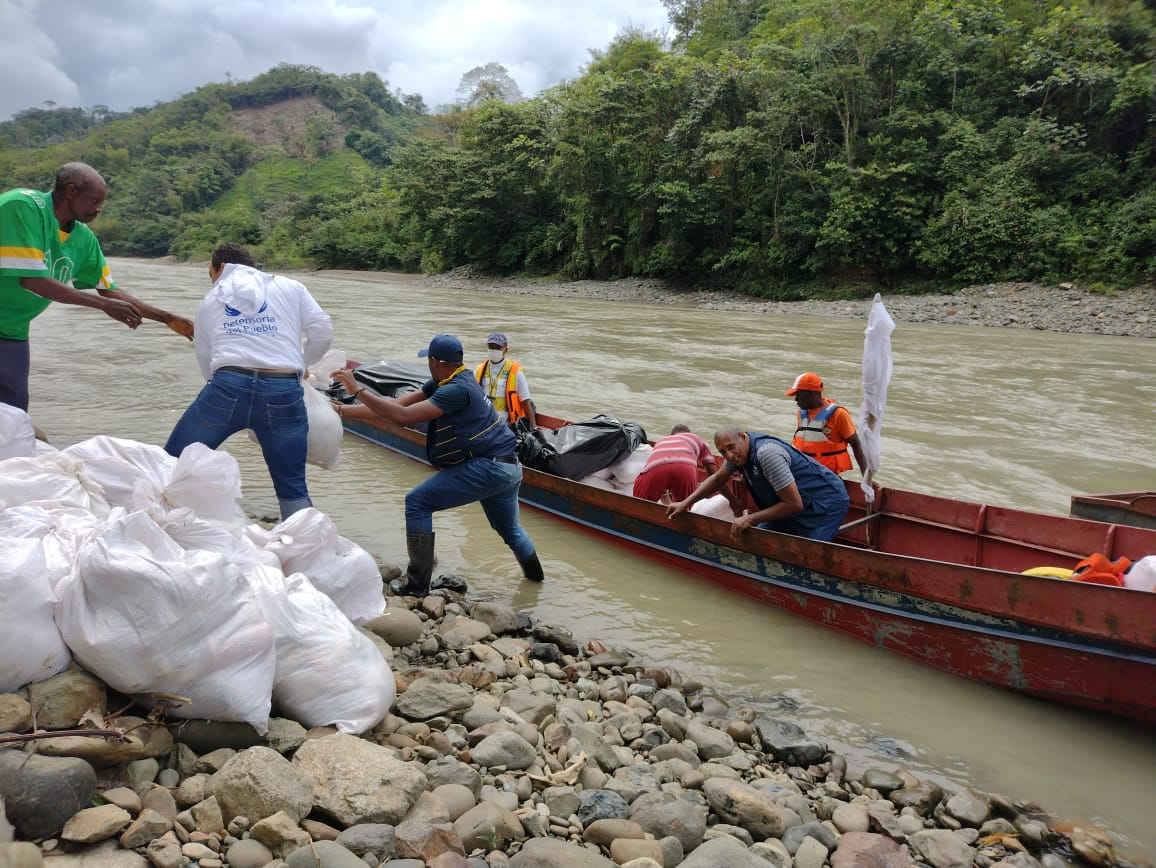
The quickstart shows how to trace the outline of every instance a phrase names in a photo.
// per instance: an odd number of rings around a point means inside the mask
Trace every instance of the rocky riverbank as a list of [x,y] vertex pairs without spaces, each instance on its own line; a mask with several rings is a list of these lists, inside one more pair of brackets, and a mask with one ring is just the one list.
[[[630,654],[531,620],[503,603],[473,599],[459,576],[441,576],[427,598],[390,598],[388,610],[365,628],[396,674],[398,694],[392,713],[361,738],[276,717],[263,738],[246,724],[150,721],[93,677],[74,668],[0,700],[0,790],[8,820],[0,813],[0,866],[26,868],[470,868],[749,868],[1034,866],[1123,865],[1102,829],[1059,825],[1038,806],[970,789],[949,792],[904,770],[855,766],[789,724],[728,704],[672,668],[643,664]],[[89,731],[40,738],[57,729]]]
[[[1024,283],[999,283],[969,286],[952,295],[883,295],[884,302],[895,321],[1030,329],[1062,333],[1081,333],[1156,338],[1156,288],[1146,286],[1101,293],[1070,283],[1052,286]],[[846,301],[771,302],[733,293],[676,288],[662,281],[630,278],[616,281],[566,281],[499,278],[479,275],[468,267],[417,281],[427,285],[475,291],[567,298],[595,299],[682,306],[698,309],[845,317],[867,319],[871,298]]]

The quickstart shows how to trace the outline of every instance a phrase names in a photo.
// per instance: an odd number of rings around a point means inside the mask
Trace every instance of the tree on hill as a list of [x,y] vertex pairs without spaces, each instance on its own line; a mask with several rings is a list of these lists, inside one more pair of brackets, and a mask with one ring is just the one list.
[[486,102],[494,100],[511,105],[524,101],[524,97],[517,83],[504,66],[496,62],[489,62],[470,70],[463,75],[456,91],[462,106],[466,108],[475,108]]

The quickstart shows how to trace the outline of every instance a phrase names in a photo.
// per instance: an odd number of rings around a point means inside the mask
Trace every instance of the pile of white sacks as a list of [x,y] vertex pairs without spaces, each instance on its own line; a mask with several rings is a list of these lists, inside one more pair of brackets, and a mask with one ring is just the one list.
[[[653,449],[650,444],[642,444],[629,455],[619,461],[577,481],[591,486],[632,496],[633,485],[637,477],[642,471]],[[690,512],[733,522],[734,514],[727,499],[722,493],[698,501],[691,506]]]
[[73,660],[116,690],[149,703],[151,694],[186,699],[167,711],[170,716],[247,722],[264,735],[272,708],[308,727],[330,724],[347,733],[363,733],[386,716],[395,698],[394,675],[373,642],[357,628],[385,610],[381,574],[371,555],[338,533],[331,519],[315,509],[302,510],[270,530],[248,523],[238,504],[241,494],[239,467],[231,456],[194,443],[176,460],[159,447],[102,435],[58,451],[34,439],[32,423],[24,412],[0,404],[0,694],[64,671]]

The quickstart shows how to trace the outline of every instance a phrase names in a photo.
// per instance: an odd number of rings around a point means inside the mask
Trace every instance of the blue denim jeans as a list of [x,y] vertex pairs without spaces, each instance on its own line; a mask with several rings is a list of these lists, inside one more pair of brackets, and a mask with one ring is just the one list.
[[534,543],[519,523],[518,494],[522,477],[522,465],[504,463],[491,458],[475,458],[439,470],[410,491],[405,498],[406,534],[433,534],[432,513],[479,501],[491,527],[497,532],[520,562],[535,553]]
[[29,403],[29,388],[30,354],[28,341],[0,338],[0,402],[28,411]]
[[199,442],[215,449],[230,436],[245,429],[251,429],[260,445],[279,503],[282,519],[312,505],[306,485],[306,459],[308,447],[308,422],[302,387],[298,379],[262,377],[257,373],[247,374],[218,370],[203,388],[175,426],[164,448],[170,455],[178,456],[189,443]]

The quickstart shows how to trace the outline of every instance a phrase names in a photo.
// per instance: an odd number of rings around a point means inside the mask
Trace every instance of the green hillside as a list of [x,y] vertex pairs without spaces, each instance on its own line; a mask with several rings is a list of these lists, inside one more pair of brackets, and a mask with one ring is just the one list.
[[228,237],[254,245],[266,263],[437,271],[467,264],[489,270],[604,278],[650,276],[780,298],[891,288],[950,287],[997,280],[1080,281],[1105,288],[1156,279],[1156,12],[1138,0],[1011,0],[801,0],[797,2],[664,0],[677,33],[672,45],[649,33],[623,32],[576,77],[525,101],[499,81],[482,82],[458,112],[430,117],[418,97],[395,94],[375,75],[334,76],[311,67],[280,66],[249,82],[207,85],[180,100],[124,115],[38,113],[0,125],[0,173],[11,183],[45,184],[56,164],[67,159],[87,159],[110,179],[110,205],[95,227],[113,254],[203,256],[214,242]]

